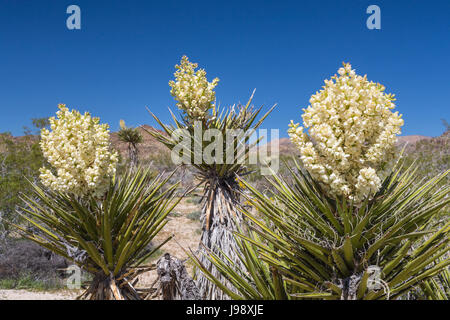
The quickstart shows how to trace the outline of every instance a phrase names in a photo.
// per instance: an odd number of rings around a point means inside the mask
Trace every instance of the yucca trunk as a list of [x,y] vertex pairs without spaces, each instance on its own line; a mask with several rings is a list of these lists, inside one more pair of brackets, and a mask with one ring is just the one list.
[[[342,291],[341,295],[340,300],[357,300],[357,293],[362,277],[362,273],[358,274],[353,274],[352,276],[342,279],[338,279],[338,286]],[[330,283],[331,281],[333,279],[330,279]]]
[[[233,234],[242,223],[243,215],[236,209],[239,202],[239,197],[235,189],[227,183],[221,183],[207,189],[205,193],[205,200],[202,209],[202,233],[198,259],[203,265],[215,278],[220,279],[221,283],[234,292],[235,290],[231,283],[223,276],[211,262],[208,258],[208,251],[212,252],[218,256],[224,258],[224,254],[236,265],[240,267],[240,270],[246,270],[239,257],[240,251]],[[231,298],[209,280],[200,269],[196,269],[197,286],[203,299],[214,300],[228,300]]]
[[[157,272],[159,280],[159,289],[158,287],[155,297],[160,291],[162,296],[162,300],[199,300],[201,297],[198,289],[194,281],[188,273],[184,264],[182,261],[172,256],[168,253],[166,253],[157,261]],[[147,297],[153,297],[150,293]]]
[[133,143],[129,143],[128,147],[128,151],[131,167],[137,168],[137,167],[139,163],[138,154],[138,150],[137,146]]
[[116,277],[115,278],[112,274],[108,277],[105,273],[101,272],[95,275],[89,287],[83,294],[78,297],[78,299],[91,300],[141,300],[140,296],[134,288],[132,284],[128,281],[124,275]]

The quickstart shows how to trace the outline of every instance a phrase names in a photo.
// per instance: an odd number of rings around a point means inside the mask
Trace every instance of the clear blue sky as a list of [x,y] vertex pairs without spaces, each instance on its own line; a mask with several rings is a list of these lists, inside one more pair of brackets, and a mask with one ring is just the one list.
[[[301,108],[307,107],[310,95],[321,88],[324,79],[335,73],[343,61],[350,62],[359,74],[367,74],[369,79],[384,84],[389,92],[396,94],[398,109],[405,119],[403,134],[440,135],[443,131],[441,117],[450,122],[450,1],[401,0],[295,1],[185,1],[43,0],[36,1],[0,0],[0,131],[9,131],[16,135],[22,134],[22,125],[30,125],[30,118],[54,115],[58,102],[83,111],[89,111],[111,125],[112,130],[117,130],[119,119],[123,119],[130,125],[155,124],[146,111],[146,105],[164,120],[169,122],[168,107],[174,108],[174,102],[169,92],[168,81],[173,78],[174,66],[184,54],[207,70],[208,78],[220,77],[216,96],[222,105],[246,101],[255,87],[256,91],[254,102],[267,108],[278,102],[278,107],[265,123],[265,128],[280,128],[284,137],[290,119],[300,120]],[[81,7],[81,30],[67,30],[66,25],[66,9],[71,3]],[[376,3],[381,9],[381,30],[368,30],[366,26],[366,7]]]

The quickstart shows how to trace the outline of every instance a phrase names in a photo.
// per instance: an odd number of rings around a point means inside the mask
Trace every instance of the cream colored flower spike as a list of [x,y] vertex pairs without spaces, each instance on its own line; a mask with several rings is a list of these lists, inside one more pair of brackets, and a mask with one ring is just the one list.
[[206,71],[202,69],[195,71],[198,65],[195,63],[191,63],[186,56],[183,56],[180,64],[175,66],[177,70],[174,74],[176,81],[170,81],[169,84],[172,88],[171,93],[177,102],[178,100],[177,107],[184,111],[191,120],[201,120],[205,118],[210,108],[212,108],[215,100],[215,94],[214,89],[217,85],[220,79],[216,78],[211,82],[208,82],[206,76]]
[[321,91],[311,96],[310,103],[307,109],[303,109],[303,128],[291,120],[288,132],[291,140],[300,150],[302,163],[314,179],[316,179],[332,197],[345,197],[356,202],[360,202],[377,191],[393,163],[395,145],[397,140],[396,135],[401,133],[400,127],[404,124],[400,114],[390,111],[395,108],[394,95],[384,93],[385,88],[380,84],[369,81],[364,77],[357,75],[349,63],[344,63],[336,75],[329,80],[325,80],[325,85]]
[[110,151],[109,125],[105,124],[99,124],[99,118],[91,117],[89,113],[82,115],[76,110],[69,111],[65,104],[60,104],[56,119],[51,116],[50,121],[51,131],[44,128],[41,132],[41,146],[44,156],[53,167],[55,174],[47,168],[40,168],[40,177],[43,184],[53,190],[83,196],[90,193],[100,197],[105,193],[109,185],[109,179],[114,175],[118,159],[118,154]]

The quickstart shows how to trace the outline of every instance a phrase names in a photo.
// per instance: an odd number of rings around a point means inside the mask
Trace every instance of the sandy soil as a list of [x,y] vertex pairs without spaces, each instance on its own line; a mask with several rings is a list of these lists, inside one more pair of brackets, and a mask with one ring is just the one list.
[[[168,222],[154,240],[156,245],[166,239],[174,233],[175,237],[161,248],[162,253],[168,253],[180,259],[185,259],[188,257],[180,246],[187,250],[190,248],[194,251],[197,249],[200,238],[201,225],[199,221],[193,221],[185,216],[189,213],[200,210],[200,205],[189,203],[184,200],[177,205],[170,217]],[[82,292],[75,290],[65,290],[48,292],[21,290],[0,290],[0,300],[71,300],[76,298]],[[151,271],[140,275],[137,287],[147,287],[151,285],[156,278],[156,271]],[[192,266],[187,263],[187,268],[190,273],[192,272]]]
[[[194,253],[198,246],[200,239],[201,225],[199,221],[194,221],[186,217],[187,214],[196,211],[200,210],[200,205],[189,203],[184,200],[177,205],[177,206],[174,210],[175,215],[170,217],[169,221],[161,232],[154,239],[155,245],[163,241],[173,234],[174,238],[167,243],[162,247],[162,251],[182,260],[186,259],[187,255],[183,249],[183,248],[188,252],[190,247]],[[151,271],[140,275],[137,287],[144,287],[152,285],[156,278],[156,271]],[[192,265],[186,264],[187,269],[189,273],[192,273]]]
[[62,291],[48,292],[35,291],[21,290],[0,290],[0,300],[73,300],[79,295],[78,291],[66,290]]

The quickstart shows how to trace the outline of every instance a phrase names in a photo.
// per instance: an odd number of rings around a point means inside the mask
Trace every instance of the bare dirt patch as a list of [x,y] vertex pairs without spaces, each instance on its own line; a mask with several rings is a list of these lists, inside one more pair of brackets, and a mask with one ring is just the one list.
[[[154,239],[155,245],[163,241],[174,234],[174,238],[164,245],[161,249],[162,253],[168,253],[181,260],[187,259],[188,257],[183,248],[188,252],[190,247],[194,252],[197,250],[200,239],[201,223],[188,218],[187,214],[200,210],[200,205],[193,203],[188,203],[184,198],[175,208],[166,225]],[[149,286],[156,280],[156,271],[151,271],[141,275],[139,278],[138,287],[144,287]],[[192,265],[186,263],[186,267],[189,273],[192,274]]]
[[81,293],[77,291],[68,290],[64,290],[52,292],[35,291],[23,290],[0,290],[0,300],[73,300]]

